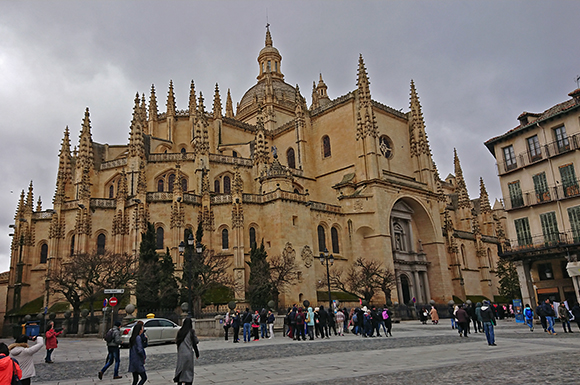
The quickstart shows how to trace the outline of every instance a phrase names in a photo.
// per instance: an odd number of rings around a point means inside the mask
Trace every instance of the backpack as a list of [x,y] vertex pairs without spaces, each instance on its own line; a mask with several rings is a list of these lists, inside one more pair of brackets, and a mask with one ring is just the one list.
[[384,320],[388,319],[389,317],[388,312],[389,311],[385,310],[382,312],[382,316]]
[[113,328],[112,328],[108,330],[104,337],[104,340],[108,343],[112,342],[114,339],[114,332]]
[[352,319],[353,322],[356,323],[358,322],[358,317],[356,313],[354,313]]
[[525,311],[525,317],[528,318],[533,318],[533,313],[531,309],[530,308],[526,308]]

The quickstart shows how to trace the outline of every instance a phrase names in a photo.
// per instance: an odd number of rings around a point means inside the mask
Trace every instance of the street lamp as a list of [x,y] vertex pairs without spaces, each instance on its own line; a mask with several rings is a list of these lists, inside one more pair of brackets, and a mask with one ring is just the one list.
[[329,303],[329,311],[333,310],[331,295],[330,287],[329,266],[329,261],[331,266],[332,264],[333,266],[334,259],[333,255],[328,252],[327,248],[325,248],[325,249],[322,253],[321,251],[319,258],[322,265],[326,262],[327,280],[328,295]]

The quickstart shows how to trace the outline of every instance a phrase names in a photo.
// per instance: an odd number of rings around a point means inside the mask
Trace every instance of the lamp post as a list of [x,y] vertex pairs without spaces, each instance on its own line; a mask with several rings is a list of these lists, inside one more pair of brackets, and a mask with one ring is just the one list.
[[326,262],[327,282],[328,293],[329,305],[329,311],[333,311],[330,286],[329,267],[329,261],[331,266],[332,264],[333,266],[334,259],[333,255],[329,253],[327,249],[325,247],[325,251],[321,252],[319,258],[322,265]]
[[[192,233],[190,233],[187,239],[187,245],[185,244],[182,240],[178,247],[180,255],[183,255],[187,246],[187,250],[186,256],[189,260],[190,264],[190,271],[188,277],[188,317],[192,319],[192,276],[194,272],[193,259],[193,251],[194,239]],[[200,258],[199,257],[203,249],[202,243],[197,242],[196,247],[196,257]]]

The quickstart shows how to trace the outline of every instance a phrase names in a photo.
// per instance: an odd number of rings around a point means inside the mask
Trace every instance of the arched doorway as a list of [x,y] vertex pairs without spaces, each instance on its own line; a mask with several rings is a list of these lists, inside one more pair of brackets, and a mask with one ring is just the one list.
[[406,275],[401,275],[400,278],[402,295],[402,299],[404,304],[408,304],[411,300],[411,298],[410,285],[409,280]]

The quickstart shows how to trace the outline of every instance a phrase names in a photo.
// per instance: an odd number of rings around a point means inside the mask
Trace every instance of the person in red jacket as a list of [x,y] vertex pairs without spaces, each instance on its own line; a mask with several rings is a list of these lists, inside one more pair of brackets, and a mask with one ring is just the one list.
[[18,379],[21,379],[22,375],[21,369],[18,363],[9,357],[9,351],[8,346],[4,343],[0,343],[0,384],[11,384],[14,372],[15,370]]
[[54,328],[54,322],[50,321],[48,324],[48,329],[45,334],[46,340],[46,347],[47,353],[45,359],[45,363],[53,363],[51,357],[52,353],[57,346],[57,337],[63,332],[61,330],[57,332]]

